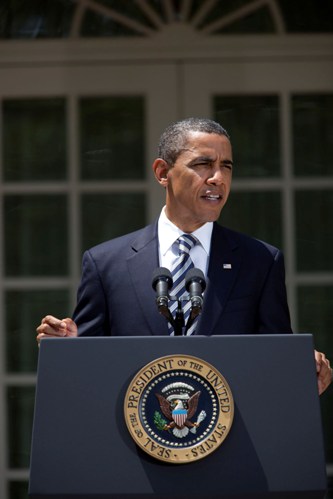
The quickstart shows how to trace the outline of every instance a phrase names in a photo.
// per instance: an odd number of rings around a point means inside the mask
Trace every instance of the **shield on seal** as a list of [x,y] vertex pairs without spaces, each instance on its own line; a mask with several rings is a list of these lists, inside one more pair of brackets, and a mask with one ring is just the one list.
[[176,408],[172,411],[172,415],[173,419],[178,427],[181,428],[183,427],[187,419],[187,410],[186,410],[182,408]]

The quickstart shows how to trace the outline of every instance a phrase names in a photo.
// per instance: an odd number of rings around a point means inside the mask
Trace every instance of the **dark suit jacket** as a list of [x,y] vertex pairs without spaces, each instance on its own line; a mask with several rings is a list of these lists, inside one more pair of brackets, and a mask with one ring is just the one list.
[[[196,334],[203,335],[222,334],[291,333],[291,329],[286,294],[283,254],[277,249],[265,243],[228,229],[222,227],[215,223],[212,235],[211,251],[203,309],[197,327]],[[153,271],[159,266],[157,235],[157,222],[135,232],[101,244],[84,253],[83,260],[82,280],[78,292],[78,301],[73,317],[79,328],[79,335],[93,336],[100,335],[168,335],[167,321],[158,312],[155,300],[156,296],[151,284]]]

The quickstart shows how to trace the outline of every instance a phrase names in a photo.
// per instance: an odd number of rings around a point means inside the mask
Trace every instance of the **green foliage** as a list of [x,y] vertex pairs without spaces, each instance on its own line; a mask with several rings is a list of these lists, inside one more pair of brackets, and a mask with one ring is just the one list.
[[155,426],[156,426],[158,430],[163,430],[167,424],[167,421],[162,418],[161,414],[157,411],[155,411],[154,416],[154,420]]

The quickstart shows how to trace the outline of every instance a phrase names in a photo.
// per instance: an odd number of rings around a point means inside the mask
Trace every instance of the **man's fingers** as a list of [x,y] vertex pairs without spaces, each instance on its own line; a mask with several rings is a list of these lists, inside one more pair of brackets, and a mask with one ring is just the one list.
[[61,337],[66,336],[66,325],[63,327],[59,327],[50,326],[49,324],[45,323],[40,325],[37,329],[37,333],[39,334],[43,334],[45,336],[59,336]]
[[65,325],[64,326],[67,330],[71,332],[75,332],[77,329],[77,327],[75,323],[72,319],[68,318],[64,318],[66,319],[62,319],[61,323]]
[[330,366],[330,362],[322,352],[315,351],[316,366],[317,372],[318,382],[319,394],[322,394],[332,382],[332,370]]
[[78,334],[78,329],[76,324],[72,319],[68,318],[64,319],[61,321],[65,324],[66,336],[77,336]]
[[69,336],[72,337],[77,336],[77,327],[74,321],[70,318],[60,319],[50,315],[48,315],[42,319],[41,324],[36,328],[37,335],[36,337],[38,344],[42,338],[49,337],[65,337]]
[[48,315],[42,319],[41,323],[36,330],[38,335],[37,337],[37,341],[43,337],[47,336],[51,336],[60,337],[66,336],[66,322],[58,319],[52,316]]
[[48,315],[42,319],[42,324],[45,324],[55,329],[65,329],[66,327],[66,323],[62,320],[55,317],[51,315]]

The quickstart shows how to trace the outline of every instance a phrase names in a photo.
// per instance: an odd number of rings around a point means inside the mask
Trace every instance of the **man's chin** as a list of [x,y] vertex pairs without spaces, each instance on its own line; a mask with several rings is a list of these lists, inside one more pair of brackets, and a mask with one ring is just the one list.
[[205,223],[208,222],[215,222],[219,220],[221,214],[222,208],[221,210],[211,213],[207,213],[207,216],[205,218]]

